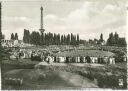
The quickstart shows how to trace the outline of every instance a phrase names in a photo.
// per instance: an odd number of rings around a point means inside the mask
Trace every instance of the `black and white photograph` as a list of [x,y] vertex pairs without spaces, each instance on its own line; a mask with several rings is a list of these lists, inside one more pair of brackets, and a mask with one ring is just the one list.
[[1,82],[0,86],[1,90],[84,90],[88,89],[99,90],[109,90],[107,89],[116,90],[127,90],[127,23],[128,13],[127,0],[0,0],[0,68]]

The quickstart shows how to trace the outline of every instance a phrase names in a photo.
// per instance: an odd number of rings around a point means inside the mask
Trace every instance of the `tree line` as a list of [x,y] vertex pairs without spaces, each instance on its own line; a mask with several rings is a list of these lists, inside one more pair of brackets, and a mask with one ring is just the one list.
[[98,45],[96,44],[100,45],[106,41],[103,39],[103,34],[101,32],[100,37],[100,39],[98,39],[94,38],[94,40],[90,39],[88,41],[89,44]]
[[[88,41],[86,41],[79,39],[79,35],[78,34],[76,35],[72,34],[62,35],[54,33],[41,33],[41,34],[38,32],[34,31],[31,33],[30,34],[29,30],[24,29],[24,31],[23,42],[26,43],[37,45],[76,45],[83,44]],[[108,46],[112,46],[125,47],[127,46],[126,39],[124,38],[119,37],[119,33],[118,35],[116,31],[114,35],[114,33],[110,33],[109,36],[109,37],[106,42],[107,47]],[[103,38],[103,34],[101,33],[99,41],[98,39],[90,40],[87,42],[94,44],[100,44],[106,41]],[[14,35],[12,32],[11,39],[18,39],[18,36],[16,32],[14,37]]]
[[29,30],[24,29],[24,31],[23,42],[26,43],[37,45],[78,45],[79,44],[81,40],[79,39],[79,35],[77,35],[79,34],[75,35],[71,33],[72,34],[62,35],[54,33],[49,33],[51,32],[47,33],[41,33],[41,34],[38,32],[34,31],[31,33],[30,34]]
[[[98,45],[103,43],[103,45],[112,46],[122,47],[126,47],[127,45],[126,40],[123,36],[123,38],[118,36],[120,35],[116,32],[115,33],[111,33],[110,32],[109,37],[106,42],[106,44],[104,38],[103,40],[103,35],[101,32],[100,39],[95,39],[97,38],[93,39],[95,40],[89,39],[88,43],[93,44],[94,44]],[[105,43],[105,44],[104,45],[104,43]]]
[[125,47],[127,46],[126,39],[124,38],[119,37],[119,33],[118,35],[116,31],[115,34],[111,33],[109,35],[109,39],[108,37],[106,45],[111,46]]

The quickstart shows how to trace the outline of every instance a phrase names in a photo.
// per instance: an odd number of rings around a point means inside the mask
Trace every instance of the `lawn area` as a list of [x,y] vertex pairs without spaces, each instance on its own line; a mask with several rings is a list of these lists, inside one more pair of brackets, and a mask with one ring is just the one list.
[[22,65],[24,65],[27,64],[25,65],[30,64],[36,64],[40,62],[36,61],[31,61],[31,59],[21,59],[15,60],[17,59],[13,59],[9,60],[3,60],[2,63],[5,64],[15,64],[19,65],[17,64]]
[[1,72],[4,73],[10,70],[17,69],[34,69],[35,64],[38,64],[40,62],[36,61],[32,61],[29,59],[19,59],[18,61],[15,59],[11,60],[4,60],[0,63],[2,64],[1,69],[2,69]]
[[[26,89],[33,90],[31,89],[35,90],[34,89],[38,90],[45,89],[63,89],[67,88],[69,89],[73,88],[71,89],[78,88],[76,89],[80,88],[79,89],[83,87],[83,88],[94,87],[98,87],[95,83],[87,78],[84,78],[80,75],[74,73],[63,71],[53,71],[49,70],[49,71],[44,70],[42,71],[43,70],[27,69],[21,69],[19,70],[13,70],[6,73],[5,75],[6,79],[8,76],[12,78],[21,78],[25,79],[23,81],[23,85],[19,86],[15,85],[12,85],[10,89],[9,87],[10,90],[13,89]],[[9,86],[8,85],[4,85],[3,88],[4,89],[8,88]],[[6,83],[3,79],[3,84]]]
[[[39,65],[39,68],[42,73],[43,72],[45,71],[50,72],[55,72],[53,71],[62,72],[67,72],[79,75],[83,77],[83,78],[87,78],[91,81],[94,81],[94,79],[97,79],[97,85],[101,88],[114,88],[112,89],[119,88],[126,88],[126,78],[127,70],[125,61],[124,63],[118,63],[114,65],[95,64],[81,63],[54,63],[48,64],[44,62],[43,61],[41,65]],[[21,60],[16,61],[18,60],[10,60],[12,61],[7,60],[3,60],[2,63],[2,76],[3,78],[3,74],[4,74],[10,71],[17,70],[19,69],[20,70],[28,70],[27,72],[25,71],[25,72],[23,71],[22,74],[26,74],[28,72],[30,72],[38,69],[34,69],[34,66],[40,62],[34,61],[29,60],[31,59],[19,59]],[[124,85],[123,87],[119,87],[118,84],[119,77],[120,78],[124,80]],[[34,72],[33,75],[37,76],[36,72],[35,74]],[[14,71],[15,74],[16,71]],[[13,74],[12,72],[11,74]]]
[[115,66],[118,66],[125,69],[127,68],[127,62],[120,62],[115,64],[117,65]]

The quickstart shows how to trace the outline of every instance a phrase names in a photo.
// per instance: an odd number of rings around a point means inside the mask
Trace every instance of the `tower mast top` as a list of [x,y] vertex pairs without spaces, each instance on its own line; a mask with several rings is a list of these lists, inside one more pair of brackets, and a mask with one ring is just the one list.
[[43,10],[43,9],[42,5],[40,9]]

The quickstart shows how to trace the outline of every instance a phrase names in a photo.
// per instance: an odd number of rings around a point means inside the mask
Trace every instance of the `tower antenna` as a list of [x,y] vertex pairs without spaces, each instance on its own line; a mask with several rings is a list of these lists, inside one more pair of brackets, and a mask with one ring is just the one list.
[[43,27],[43,9],[42,5],[40,9],[41,11],[41,16],[40,20],[41,18],[40,23],[40,29],[39,29],[42,34],[45,30]]

